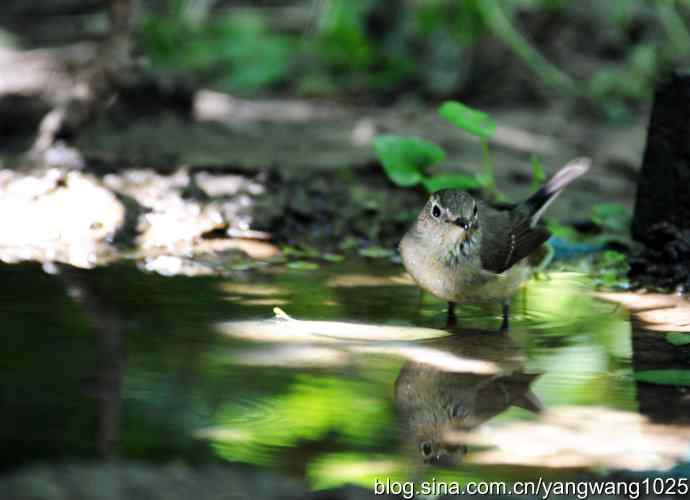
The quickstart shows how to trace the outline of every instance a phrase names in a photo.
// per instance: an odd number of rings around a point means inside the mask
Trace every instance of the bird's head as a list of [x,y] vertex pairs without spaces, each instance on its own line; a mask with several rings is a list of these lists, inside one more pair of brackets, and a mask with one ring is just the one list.
[[454,189],[445,189],[432,194],[417,219],[417,228],[426,237],[434,240],[445,247],[453,249],[457,247],[458,251],[466,251],[466,243],[471,242],[479,227],[479,208],[477,203],[471,195],[466,192]]

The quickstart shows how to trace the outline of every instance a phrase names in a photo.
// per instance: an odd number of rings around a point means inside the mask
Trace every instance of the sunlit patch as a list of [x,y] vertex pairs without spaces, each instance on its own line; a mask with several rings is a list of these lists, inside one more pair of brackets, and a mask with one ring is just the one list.
[[208,428],[200,429],[193,434],[196,438],[211,440],[218,440],[226,442],[235,442],[242,443],[251,437],[251,435],[248,431],[236,428],[225,427],[223,428]]
[[154,272],[164,276],[176,276],[181,275],[190,277],[195,276],[209,276],[215,273],[213,268],[201,262],[196,261],[192,259],[180,257],[173,255],[160,255],[158,256],[149,258],[144,260],[141,267],[150,272]]
[[392,456],[350,453],[332,453],[318,459],[309,466],[307,476],[311,486],[317,490],[336,487],[346,483],[355,484],[370,489],[377,479],[385,481],[386,478],[395,481],[406,481],[410,466],[398,457]]
[[391,346],[379,346],[375,345],[369,345],[353,346],[351,349],[358,352],[363,352],[385,354],[400,357],[412,362],[422,363],[431,367],[447,372],[469,373],[480,374],[495,374],[501,372],[501,368],[494,362],[460,356],[447,351],[421,346],[411,344],[407,345],[402,344]]
[[288,305],[290,301],[285,298],[284,289],[279,286],[255,283],[237,282],[231,282],[227,281],[220,284],[219,288],[228,295],[224,296],[224,300],[248,306],[266,306],[271,307]]
[[596,297],[612,302],[619,303],[631,311],[634,317],[642,323],[645,329],[661,331],[690,331],[690,301],[678,295],[653,293],[649,294],[631,293],[598,293]]
[[623,293],[608,293],[601,292],[594,294],[599,298],[609,301],[619,303],[634,312],[664,308],[671,308],[675,307],[680,303],[687,301],[675,295],[655,293],[646,294],[629,292]]
[[518,311],[522,308],[528,312],[530,318],[540,321],[545,325],[553,327],[560,323],[571,323],[575,320],[591,316],[593,307],[602,308],[592,297],[593,287],[587,276],[578,273],[561,272],[545,274],[541,279],[534,279],[516,295],[516,300],[524,302],[514,309]]
[[244,297],[234,301],[237,303],[249,306],[279,306],[286,305],[290,303],[287,299],[265,298],[248,298]]
[[[239,408],[235,405],[227,404],[220,408],[214,417],[216,424],[210,429],[204,429],[204,436],[209,439],[219,456],[229,460],[263,464],[273,463],[278,459],[277,450],[285,450],[302,442],[315,441],[335,432],[348,442],[363,445],[370,441],[371,437],[385,433],[390,417],[390,406],[380,403],[387,397],[388,387],[372,381],[320,375],[300,374],[292,378],[286,391],[268,398],[255,408]],[[267,411],[273,417],[270,421],[262,418]],[[396,370],[390,370],[392,377]]]
[[263,260],[269,259],[280,255],[280,250],[274,245],[268,242],[253,239],[237,238],[230,238],[228,239],[206,240],[199,244],[199,250],[207,250],[210,252],[222,252],[232,250],[238,250],[244,253],[252,259]]
[[414,286],[415,284],[410,275],[406,273],[402,273],[395,275],[389,275],[385,276],[368,274],[340,274],[332,277],[325,283],[330,287],[339,287],[343,288],[352,287],[378,287],[396,285],[405,285]]
[[41,174],[29,175],[8,170],[0,170],[2,185],[0,200],[0,245],[0,261],[15,262],[23,260],[52,261],[64,262],[78,267],[89,268],[106,261],[108,239],[112,237],[124,223],[125,208],[115,195],[102,187],[97,179],[78,171],[67,172],[57,168],[52,168]]
[[345,366],[352,362],[350,355],[346,351],[323,346],[301,345],[290,345],[286,346],[264,347],[260,349],[247,349],[235,350],[225,361],[236,365],[293,368],[311,368]]
[[423,327],[382,325],[328,321],[305,321],[293,319],[278,309],[274,318],[264,320],[242,321],[233,321],[221,323],[215,326],[220,333],[232,337],[261,342],[315,342],[362,341],[402,341],[419,340],[447,336],[448,332]]
[[537,420],[529,422],[513,422],[498,426],[483,427],[473,432],[451,432],[446,438],[451,441],[478,446],[489,446],[493,449],[467,455],[467,460],[476,463],[507,464],[565,468],[572,467],[603,467],[611,469],[664,470],[671,468],[685,458],[690,441],[690,428],[676,426],[652,424],[644,417],[635,413],[596,407],[558,407],[550,410]]
[[259,120],[267,120],[287,122],[302,122],[322,118],[332,118],[342,112],[333,106],[318,105],[305,101],[281,99],[265,99],[260,101],[255,99],[242,99],[208,89],[204,89],[196,92],[194,97],[193,110],[196,119],[202,121],[215,121],[232,123],[241,122],[255,122]]
[[226,281],[221,284],[220,287],[224,292],[234,294],[260,296],[275,296],[284,293],[284,289],[278,286],[255,283],[233,282]]

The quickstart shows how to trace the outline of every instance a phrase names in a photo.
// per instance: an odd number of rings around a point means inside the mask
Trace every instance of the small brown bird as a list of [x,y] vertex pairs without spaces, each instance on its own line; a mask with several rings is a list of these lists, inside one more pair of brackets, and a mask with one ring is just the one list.
[[475,200],[469,193],[455,189],[445,189],[432,194],[413,225],[404,236],[400,244],[400,251],[404,266],[419,286],[439,298],[449,302],[449,321],[454,321],[454,303],[502,302],[503,306],[503,329],[507,328],[510,299],[531,274],[529,259],[551,235],[540,220],[543,213],[565,187],[589,169],[590,159],[578,158],[568,163],[528,199],[520,203],[492,206],[480,200]]
[[465,446],[451,438],[453,431],[471,431],[513,406],[519,407],[537,413],[542,411],[542,405],[537,396],[530,390],[530,385],[541,375],[526,373],[520,369],[508,374],[484,375],[443,370],[430,364],[418,362],[408,362],[401,370],[395,385],[395,406],[405,444],[415,449],[416,456],[426,464],[439,465],[451,465],[461,460],[467,451]]

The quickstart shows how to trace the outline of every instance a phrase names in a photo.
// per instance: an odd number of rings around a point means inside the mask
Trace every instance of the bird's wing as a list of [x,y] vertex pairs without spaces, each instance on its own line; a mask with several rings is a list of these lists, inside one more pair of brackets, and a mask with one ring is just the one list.
[[496,273],[500,273],[508,269],[517,262],[531,254],[551,236],[544,226],[531,227],[529,215],[518,209],[497,210],[486,205],[483,211],[480,211],[480,223],[482,227],[480,250],[479,248],[481,261],[483,269]]

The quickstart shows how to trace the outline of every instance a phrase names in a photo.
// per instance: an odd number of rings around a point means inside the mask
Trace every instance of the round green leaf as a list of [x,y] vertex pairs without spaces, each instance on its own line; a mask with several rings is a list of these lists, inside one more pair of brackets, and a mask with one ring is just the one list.
[[439,108],[439,114],[454,125],[472,134],[484,139],[490,138],[495,132],[497,126],[495,121],[486,113],[476,110],[456,101],[447,101]]
[[416,185],[423,180],[423,173],[429,167],[440,162],[444,159],[443,150],[434,144],[419,138],[390,135],[384,135],[374,138],[374,150],[388,177],[396,184],[404,187]]

